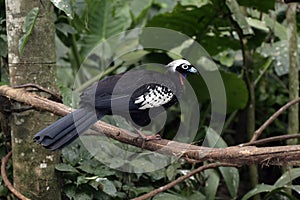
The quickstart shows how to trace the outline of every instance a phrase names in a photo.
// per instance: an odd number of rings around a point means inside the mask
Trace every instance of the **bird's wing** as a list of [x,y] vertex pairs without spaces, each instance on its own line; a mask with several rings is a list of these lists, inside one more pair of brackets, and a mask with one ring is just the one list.
[[96,109],[103,110],[111,108],[118,110],[125,109],[129,110],[140,109],[145,109],[153,107],[158,107],[169,101],[173,96],[176,92],[176,86],[174,82],[169,77],[164,74],[152,71],[140,70],[133,70],[128,72],[108,77],[105,79],[98,82],[87,88],[81,96],[81,106],[90,105],[95,106]]
[[171,101],[175,96],[174,92],[169,88],[165,86],[160,84],[152,83],[153,84],[148,84],[143,86],[136,91],[132,96],[133,104],[140,110],[146,110],[144,109],[159,107],[165,105]]

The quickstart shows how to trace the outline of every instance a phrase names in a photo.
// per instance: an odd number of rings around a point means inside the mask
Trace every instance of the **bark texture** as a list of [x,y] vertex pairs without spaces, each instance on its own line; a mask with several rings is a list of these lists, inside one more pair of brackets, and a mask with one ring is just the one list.
[[[287,26],[288,38],[289,60],[290,65],[289,66],[289,96],[290,100],[295,99],[299,97],[299,78],[298,69],[299,71],[298,64],[299,66],[298,45],[297,38],[298,36],[297,31],[296,12],[297,4],[290,4],[288,5],[287,16],[287,22],[288,28]],[[298,133],[299,131],[299,106],[300,105],[296,104],[292,106],[291,106],[289,110],[288,117],[288,134]],[[297,144],[297,139],[293,139],[295,140],[290,140],[289,139],[288,144]]]
[[[7,31],[8,39],[8,52],[10,72],[10,81],[11,85],[19,85],[27,83],[35,83],[47,88],[54,90],[55,76],[55,33],[53,8],[50,1],[28,0],[6,0]],[[32,110],[19,113],[12,113],[11,127],[12,139],[12,151],[14,182],[15,188],[30,199],[61,199],[60,189],[55,171],[55,165],[59,160],[59,153],[53,153],[46,150],[34,143],[32,139],[33,135],[56,119],[57,117],[46,112],[39,112]],[[33,32],[26,46],[22,57],[18,53],[19,40],[23,34],[22,29],[25,18],[29,11],[35,7],[39,7],[39,14],[35,24]],[[14,108],[22,108],[24,104],[14,103]]]

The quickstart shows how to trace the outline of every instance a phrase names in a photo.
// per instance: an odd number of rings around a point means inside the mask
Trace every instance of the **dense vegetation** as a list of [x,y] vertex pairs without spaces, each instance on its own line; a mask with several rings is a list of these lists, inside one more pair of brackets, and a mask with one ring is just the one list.
[[[57,84],[61,91],[65,104],[72,105],[72,89],[78,71],[89,54],[97,44],[107,40],[114,35],[134,28],[157,27],[175,30],[189,36],[202,45],[215,63],[222,76],[226,92],[227,108],[225,126],[221,135],[223,139],[216,147],[224,147],[247,142],[251,136],[247,134],[248,126],[252,123],[256,126],[261,125],[267,118],[288,101],[288,75],[289,64],[287,44],[286,10],[287,5],[271,0],[266,1],[228,0],[183,0],[179,1],[167,0],[132,0],[128,1],[112,0],[91,1],[87,0],[63,0],[54,2],[56,18]],[[63,189],[65,196],[71,199],[125,199],[132,198],[164,185],[198,166],[198,164],[189,164],[183,161],[173,162],[166,167],[154,172],[142,173],[128,173],[114,169],[123,167],[131,167],[137,165],[144,166],[145,170],[155,164],[153,160],[139,159],[137,164],[118,160],[114,161],[109,154],[103,156],[102,160],[111,160],[110,166],[104,164],[89,153],[79,141],[62,150],[62,163],[55,168],[64,176]],[[249,170],[245,168],[212,169],[196,175],[173,188],[154,197],[155,200],[162,199],[248,199],[252,194],[262,192],[265,199],[279,198],[284,196],[290,199],[294,199],[296,195],[289,195],[283,188],[289,184],[290,178],[294,179],[300,176],[297,169],[291,171],[282,175],[279,167],[259,168],[259,183],[265,183],[257,186],[257,191],[248,193],[252,188],[249,184]],[[166,63],[177,57],[167,52],[149,48],[119,56],[116,52],[104,51],[100,55],[110,66],[97,68],[91,62],[91,71],[102,72],[97,78],[120,73],[146,63]],[[203,80],[192,78],[190,82],[195,90],[200,106],[200,116],[199,129],[192,142],[201,145],[206,133],[211,114],[210,109],[210,97]],[[0,83],[5,85],[9,82],[8,75],[5,21],[5,15],[4,0],[0,0],[0,56],[1,76]],[[287,114],[285,113],[270,126],[264,133],[264,137],[276,136],[286,132],[287,126]],[[168,123],[164,130],[164,138],[172,139],[178,127],[174,126],[180,120],[178,106],[170,110]],[[249,122],[247,116],[250,96],[254,96],[256,117],[255,121]],[[4,156],[8,148],[7,142],[9,139],[2,134],[1,138],[0,155]],[[113,141],[109,141],[119,147],[135,153],[141,150]],[[136,43],[134,39],[124,46],[118,46],[118,52],[123,50]],[[4,197],[9,194],[4,185],[0,185],[0,195]],[[184,51],[185,47],[181,43],[172,45]],[[251,94],[249,88],[253,83],[255,87],[255,93]],[[210,142],[214,143],[214,131],[209,129],[212,138]],[[299,186],[294,184],[293,190],[299,193]],[[204,67],[206,71],[213,70],[209,64]],[[111,123],[116,123],[110,118],[104,118]],[[275,143],[280,146],[285,143]],[[145,151],[141,155],[149,153]],[[89,78],[91,74],[85,75]]]

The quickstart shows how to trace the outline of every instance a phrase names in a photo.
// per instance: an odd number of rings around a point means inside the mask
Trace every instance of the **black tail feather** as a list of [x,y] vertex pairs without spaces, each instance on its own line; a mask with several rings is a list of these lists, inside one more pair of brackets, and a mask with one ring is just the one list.
[[53,150],[61,149],[62,148],[69,144],[73,141],[93,124],[98,120],[95,113],[87,111],[83,109],[79,109],[65,116],[39,132],[35,135],[33,139],[37,142],[41,144],[46,148]]

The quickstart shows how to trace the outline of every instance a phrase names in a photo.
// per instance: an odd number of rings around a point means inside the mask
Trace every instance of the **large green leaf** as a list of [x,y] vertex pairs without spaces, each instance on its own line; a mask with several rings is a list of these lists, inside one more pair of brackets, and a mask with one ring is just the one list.
[[184,200],[187,199],[178,195],[167,193],[160,193],[152,198],[154,199],[152,200]]
[[235,74],[222,72],[221,74],[224,82],[227,98],[227,111],[230,112],[231,112],[237,109],[243,109],[247,105],[248,99],[248,90],[245,82],[239,77]]
[[211,1],[207,0],[181,0],[179,3],[184,6],[193,6],[200,7],[209,3]]
[[269,16],[270,15],[264,14],[263,17],[263,19],[265,23],[268,27],[269,29],[273,31],[275,36],[279,38],[281,40],[286,40],[287,38],[287,28],[283,25],[281,24],[277,21]]
[[242,200],[246,200],[257,194],[263,193],[266,192],[270,192],[276,189],[276,187],[271,185],[264,184],[260,184],[258,185],[243,196]]
[[224,148],[228,147],[228,146],[224,140],[222,138],[216,131],[211,128],[207,128],[206,135],[207,135],[206,139],[207,143],[208,146],[214,148]]
[[73,184],[67,184],[63,186],[63,190],[66,195],[69,199],[74,199],[76,194],[76,186]]
[[287,171],[278,179],[274,185],[274,186],[278,187],[282,187],[289,184],[295,179],[299,177],[300,177],[300,168],[294,168],[292,169],[291,169]]
[[[248,90],[244,81],[239,77],[235,74],[222,71],[220,71],[222,77],[226,92],[227,106],[227,112],[231,112],[237,109],[242,109],[247,105],[248,99]],[[205,82],[204,81],[201,77],[191,77],[189,79],[194,89],[198,99],[200,102],[204,102],[211,99]],[[214,78],[214,73],[212,72],[206,72],[206,76],[207,76],[213,80]],[[219,103],[223,103],[225,102],[221,102]],[[212,87],[214,86],[209,86]]]
[[50,0],[53,4],[56,7],[64,12],[65,12],[66,15],[71,19],[73,19],[72,7],[71,0]]
[[205,170],[204,172],[206,180],[205,185],[205,189],[206,199],[209,200],[215,200],[217,190],[219,185],[220,179],[220,178],[216,170],[214,169],[207,169],[209,170]]
[[39,13],[39,9],[38,7],[34,7],[27,15],[25,19],[25,21],[23,25],[23,29],[24,35],[20,38],[19,43],[19,54],[22,55],[24,51],[24,49],[32,33],[37,17]]
[[72,166],[64,163],[60,163],[56,165],[55,168],[57,170],[63,172],[71,172],[78,173],[78,170]]
[[233,20],[235,20],[237,24],[238,24],[244,35],[252,35],[253,33],[253,31],[249,25],[244,15],[241,11],[239,6],[236,0],[226,0],[226,4],[230,11],[232,15]]
[[103,192],[104,192],[111,196],[116,196],[117,191],[114,185],[110,180],[106,179],[103,179],[98,182],[101,183],[103,187]]
[[215,5],[211,4],[212,3],[206,4],[205,1],[201,1],[201,5],[191,6],[192,3],[185,2],[185,4],[190,6],[182,6],[183,1],[175,7],[171,12],[161,14],[154,17],[147,23],[147,26],[156,27],[161,27],[171,29],[186,34],[187,36],[194,37],[195,40],[199,42],[210,55],[215,55],[220,52],[229,49],[238,49],[240,46],[239,41],[234,38],[230,35],[230,31],[232,31],[232,25],[230,21],[222,16],[222,14],[228,14],[222,10],[218,10]]
[[[219,169],[224,179],[229,192],[232,198],[236,198],[239,186],[239,173],[237,168],[233,167],[219,167]],[[207,135],[206,140],[208,144],[209,147],[218,148],[226,148],[227,146],[226,142],[225,142],[219,134],[211,128],[208,128],[207,131]]]
[[205,32],[208,26],[213,18],[216,14],[211,4],[208,4],[199,8],[186,6],[182,6],[178,4],[173,10],[172,12],[158,15],[148,22],[147,26],[152,27],[161,27],[170,29],[178,31],[190,36],[200,35],[198,34]]
[[[93,1],[88,1],[87,17],[87,26],[88,30],[87,30],[86,34],[82,35],[82,40],[79,42],[82,46],[82,54],[84,57],[98,44],[106,39],[119,33],[126,30],[131,24],[130,8],[128,2],[126,1],[109,0]],[[84,13],[82,17],[82,21],[86,20],[86,14]]]
[[289,188],[293,190],[299,194],[300,194],[300,185],[288,185],[287,188]]
[[141,21],[143,21],[144,24],[147,20],[147,18],[145,17],[152,5],[153,1],[154,0],[143,0],[145,1],[137,0],[132,0],[130,4],[130,11],[132,15],[134,22],[135,26],[136,25]]
[[[258,51],[262,56],[267,57],[271,57],[273,61],[276,74],[280,76],[287,74],[288,74],[289,70],[289,64],[288,49],[288,45],[287,40],[283,40],[270,44],[266,44],[260,48],[259,47]],[[300,47],[298,50],[298,55],[300,55]],[[298,38],[298,45],[300,45],[300,41]],[[299,68],[300,70],[300,65]]]
[[219,169],[224,179],[228,190],[232,198],[232,199],[236,199],[238,190],[239,188],[239,180],[240,182],[239,172],[237,168],[233,167],[219,167]]

